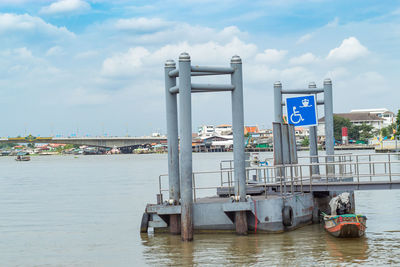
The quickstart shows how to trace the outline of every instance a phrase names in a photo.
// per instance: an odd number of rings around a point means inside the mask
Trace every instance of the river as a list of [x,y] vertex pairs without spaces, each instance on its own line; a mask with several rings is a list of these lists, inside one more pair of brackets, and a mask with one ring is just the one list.
[[[28,162],[17,162],[11,157],[0,157],[0,266],[162,266],[169,265],[178,266],[237,265],[272,266],[369,265],[400,265],[400,190],[384,191],[360,191],[355,193],[357,213],[368,216],[366,236],[359,239],[342,240],[331,237],[318,225],[309,225],[295,231],[281,234],[257,234],[243,237],[232,234],[196,234],[193,242],[185,243],[180,241],[180,237],[163,234],[140,235],[139,230],[141,217],[147,203],[155,203],[158,190],[158,175],[167,172],[167,155],[163,154],[131,155],[71,156],[35,156]],[[220,160],[233,158],[231,153],[200,153],[193,156],[194,170],[218,170]]]

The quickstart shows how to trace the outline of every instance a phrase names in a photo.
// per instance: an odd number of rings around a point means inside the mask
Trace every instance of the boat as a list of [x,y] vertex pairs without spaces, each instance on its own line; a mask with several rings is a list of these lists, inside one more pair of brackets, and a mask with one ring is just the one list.
[[342,237],[346,238],[355,237],[360,237],[365,234],[366,224],[367,217],[365,216],[351,213],[352,210],[350,198],[350,193],[344,192],[339,195],[334,197],[330,200],[329,205],[331,209],[331,215],[326,214],[322,213],[323,217],[324,227],[327,232],[336,237]]
[[16,159],[14,160],[19,161],[30,161],[30,157],[28,153],[24,152],[18,152],[17,155]]
[[366,222],[367,218],[363,215],[352,214],[332,215],[327,215],[325,214],[323,218],[324,220],[324,227],[326,231],[335,237],[346,238],[351,238],[360,237],[365,234],[366,226]]
[[0,152],[0,156],[7,156],[11,154],[11,151],[9,150],[1,150]]

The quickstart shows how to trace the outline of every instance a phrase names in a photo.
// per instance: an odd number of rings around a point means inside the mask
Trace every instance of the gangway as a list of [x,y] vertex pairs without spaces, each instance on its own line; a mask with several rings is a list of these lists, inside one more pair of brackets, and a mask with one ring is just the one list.
[[[318,155],[318,163],[308,163],[310,156],[299,157],[299,164],[292,164],[272,165],[272,159],[266,159],[262,162],[269,162],[269,165],[246,167],[246,195],[262,195],[279,194],[283,195],[313,192],[344,191],[367,190],[381,190],[400,189],[400,153],[358,154],[345,153],[343,154],[336,154],[333,162],[328,161],[326,155]],[[196,202],[198,198],[205,197],[198,191],[217,190],[217,195],[221,197],[228,196],[234,196],[234,184],[233,177],[234,165],[232,160],[225,160],[220,163],[220,170],[212,171],[193,172],[192,180],[193,184],[193,201]],[[161,195],[169,190],[163,187],[163,178],[168,175],[160,175],[159,180],[159,194]],[[214,174],[213,185],[205,185],[201,180],[202,176],[212,176]],[[318,166],[320,169],[320,175],[311,174],[313,166]],[[329,172],[329,166],[332,166],[334,173]],[[218,180],[218,184],[214,183]]]

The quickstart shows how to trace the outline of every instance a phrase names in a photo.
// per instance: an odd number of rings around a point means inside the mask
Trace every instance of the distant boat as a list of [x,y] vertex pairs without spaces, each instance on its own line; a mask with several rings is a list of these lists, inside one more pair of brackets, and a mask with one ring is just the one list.
[[367,220],[366,216],[353,214],[333,215],[334,216],[324,214],[323,218],[325,223],[324,227],[327,232],[336,237],[346,238],[353,237],[360,237],[365,234],[366,226],[366,220]]
[[28,153],[24,152],[18,152],[17,155],[16,159],[14,160],[19,161],[30,161],[30,157]]
[[11,154],[11,151],[9,150],[2,150],[0,155],[3,156],[7,156]]

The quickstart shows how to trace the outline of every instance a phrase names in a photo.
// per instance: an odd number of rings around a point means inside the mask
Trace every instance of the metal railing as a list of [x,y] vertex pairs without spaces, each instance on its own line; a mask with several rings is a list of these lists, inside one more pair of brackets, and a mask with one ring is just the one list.
[[[324,155],[317,156],[319,163],[309,163],[310,156],[299,157],[299,164],[293,164],[271,165],[271,159],[264,160],[268,163],[264,166],[252,166],[246,168],[246,184],[248,189],[255,188],[262,188],[262,194],[266,195],[272,189],[281,194],[291,194],[297,192],[309,192],[313,191],[313,186],[324,184],[356,184],[377,182],[386,183],[400,182],[400,153],[355,154],[346,153],[332,156]],[[193,172],[192,178],[194,203],[200,197],[207,196],[204,194],[199,194],[200,191],[221,189],[225,189],[227,196],[235,195],[234,183],[234,170],[233,161],[229,160],[220,161],[220,170]],[[165,174],[159,176],[159,193],[168,192],[168,189],[163,188],[163,178],[169,176]],[[316,166],[319,168],[319,172],[315,173],[312,168]],[[330,162],[328,157],[334,157],[334,161]],[[203,180],[203,176],[208,177]]]

